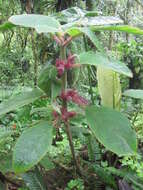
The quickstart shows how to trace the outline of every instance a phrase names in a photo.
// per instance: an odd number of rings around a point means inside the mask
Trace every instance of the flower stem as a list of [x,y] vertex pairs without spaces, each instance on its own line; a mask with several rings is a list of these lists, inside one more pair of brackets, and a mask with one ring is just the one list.
[[[74,145],[73,146],[72,134],[70,128],[70,126],[69,121],[65,121],[64,123],[66,131],[67,136],[69,143],[70,148],[73,159],[76,169],[77,173],[80,174],[81,174],[80,169],[80,168],[76,159]],[[62,78],[62,90],[65,91],[66,91],[67,87],[67,72],[65,71]],[[60,55],[62,60],[66,60],[66,51],[65,46],[61,46],[61,55]],[[67,109],[67,103],[64,99],[63,102],[63,108]]]

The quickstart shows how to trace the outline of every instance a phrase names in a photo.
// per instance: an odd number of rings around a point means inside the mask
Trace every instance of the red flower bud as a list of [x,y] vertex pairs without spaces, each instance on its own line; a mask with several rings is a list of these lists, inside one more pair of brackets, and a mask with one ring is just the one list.
[[63,75],[65,68],[65,62],[63,60],[57,59],[56,62],[56,67],[58,71],[58,75],[61,76]]
[[66,68],[66,70],[68,70],[72,68],[79,67],[79,64],[74,64],[75,62],[75,55],[72,55],[70,53],[67,59],[67,61],[66,61],[59,59],[56,60],[56,69],[57,67],[59,77],[61,77],[63,74]]
[[53,113],[52,113],[54,118],[57,119],[59,115],[59,113],[58,112],[54,110]]
[[72,101],[77,104],[82,106],[87,105],[88,105],[88,100],[87,100],[78,94],[75,90],[71,89],[67,90],[66,92],[64,91],[63,90],[60,96],[61,99],[65,101]]
[[68,117],[71,118],[75,116],[76,116],[76,112],[72,111],[70,112],[68,112]]
[[72,68],[75,62],[75,55],[73,55],[69,54],[67,61],[65,65],[65,68],[68,70]]
[[62,120],[66,122],[67,121],[69,121],[67,120],[75,116],[76,114],[77,113],[73,111],[69,112],[68,113],[67,109],[62,107],[61,110],[61,116]]
[[88,100],[87,100],[83,97],[77,94],[78,95],[73,96],[72,101],[77,104],[83,106],[88,105]]

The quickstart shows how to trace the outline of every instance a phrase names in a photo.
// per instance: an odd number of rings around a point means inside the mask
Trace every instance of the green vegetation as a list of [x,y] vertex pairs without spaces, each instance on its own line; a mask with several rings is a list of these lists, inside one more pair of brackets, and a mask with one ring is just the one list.
[[0,77],[0,182],[0,190],[7,190],[87,190],[143,190],[143,108],[142,104],[143,94],[143,46],[143,23],[142,12],[143,6],[142,1],[118,1],[68,0],[58,1],[48,0],[26,0],[6,1],[0,0]]

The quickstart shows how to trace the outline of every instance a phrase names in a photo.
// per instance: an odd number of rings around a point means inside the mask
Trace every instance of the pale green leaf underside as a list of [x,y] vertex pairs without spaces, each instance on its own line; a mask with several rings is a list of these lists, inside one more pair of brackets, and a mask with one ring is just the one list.
[[33,102],[34,101],[40,97],[44,94],[43,91],[42,91],[39,89],[34,89],[34,90],[26,92],[24,92],[21,94],[15,96],[6,101],[4,101],[4,102],[0,104],[0,115],[2,115],[14,110],[15,110],[23,106]]
[[99,93],[101,97],[101,102],[102,106],[104,106],[112,108],[118,110],[120,109],[121,91],[121,87],[119,75],[113,71],[99,66],[97,69],[97,75],[98,85]]
[[109,69],[121,74],[123,74],[129,77],[132,77],[132,73],[126,65],[122,62],[116,60],[112,58],[108,58],[107,56],[103,54],[98,52],[96,53],[90,51],[88,52],[84,52],[79,55],[80,64],[90,65],[101,66],[107,69]]
[[143,99],[143,90],[137,89],[138,90],[134,89],[129,89],[131,90],[127,90],[122,94],[125,96],[127,96],[133,98],[139,99]]
[[123,20],[120,19],[120,18],[112,16],[97,16],[95,17],[85,17],[80,20],[78,24],[81,24],[83,26],[97,26],[108,25],[123,24]]
[[52,128],[47,121],[41,121],[41,122],[37,124],[37,125],[26,130],[23,133],[18,140],[14,148],[13,159],[13,167],[15,172],[18,173],[22,173],[29,170],[31,168],[39,162],[46,154],[48,150],[51,145],[52,141]]
[[137,150],[137,146],[136,135],[134,131],[132,129],[129,120],[122,114],[121,113],[110,108],[103,107],[101,108],[94,106],[90,106],[86,108],[86,116],[88,124],[98,140],[109,150],[115,153],[120,156],[129,155],[130,155],[134,154]]
[[9,18],[9,21],[14,24],[17,25],[25,27],[35,28],[36,29],[38,33],[54,33],[60,30],[61,25],[60,24],[54,17],[42,15],[34,14],[23,14],[21,15],[15,15]]

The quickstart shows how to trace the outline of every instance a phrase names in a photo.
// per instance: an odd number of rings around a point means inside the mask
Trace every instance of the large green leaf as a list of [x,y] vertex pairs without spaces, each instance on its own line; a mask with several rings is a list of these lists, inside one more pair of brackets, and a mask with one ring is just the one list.
[[139,28],[131,26],[125,25],[115,25],[111,26],[93,26],[90,28],[94,31],[116,31],[123,32],[131,34],[139,35],[143,35],[143,30],[142,30]]
[[135,153],[137,149],[137,145],[136,136],[135,132],[132,129],[129,120],[121,113],[110,108],[102,107],[101,108],[94,106],[90,106],[86,108],[86,115],[87,121],[91,129],[95,135],[96,137],[106,148],[120,156],[127,155],[131,155]]
[[16,110],[16,109],[28,104],[31,103],[40,97],[44,94],[43,91],[39,90],[41,89],[36,88],[35,89],[31,91],[25,92],[19,95],[17,95],[4,102],[0,104],[0,115],[5,114],[11,111]]
[[18,173],[22,173],[29,170],[31,168],[39,162],[46,154],[48,150],[51,145],[52,141],[52,128],[47,121],[42,121],[35,126],[25,130],[18,140],[14,148],[13,159],[13,167],[15,172]]
[[134,89],[129,89],[131,90],[126,90],[123,94],[123,95],[133,98],[139,99],[143,99],[143,90],[137,89],[138,90]]
[[113,58],[110,58],[103,54],[98,52],[96,53],[90,51],[88,52],[84,52],[79,55],[80,64],[93,65],[98,66],[102,66],[104,68],[112,70],[118,73],[123,74],[129,77],[132,77],[132,73],[126,65],[122,62],[118,61]]
[[53,33],[58,32],[58,29],[59,31],[61,25],[60,24],[54,17],[42,15],[34,14],[25,14],[21,15],[15,15],[9,18],[9,21],[14,24],[17,25],[25,27],[35,28],[38,31],[36,32],[42,33],[40,32],[49,33]]

